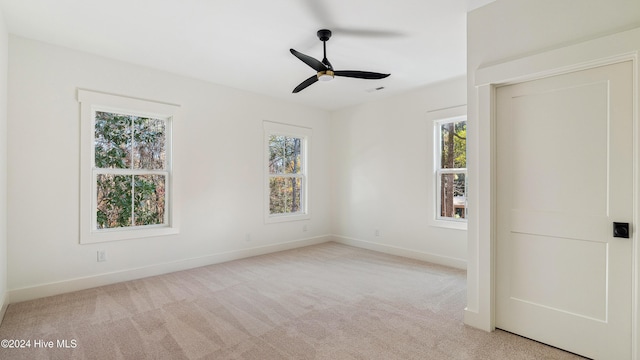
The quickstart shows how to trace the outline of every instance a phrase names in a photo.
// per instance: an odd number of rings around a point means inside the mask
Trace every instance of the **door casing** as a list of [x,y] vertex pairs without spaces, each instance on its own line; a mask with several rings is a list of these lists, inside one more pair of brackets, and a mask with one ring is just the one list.
[[[633,61],[633,100],[634,104],[633,123],[633,169],[634,179],[633,200],[633,223],[638,224],[638,206],[640,199],[638,192],[638,175],[639,171],[638,148],[639,131],[638,126],[638,112],[640,80],[638,76],[638,60],[640,56],[640,28],[638,28],[526,57],[480,68],[475,73],[475,96],[469,98],[468,145],[468,152],[473,154],[468,156],[469,186],[468,271],[468,302],[465,311],[465,323],[469,325],[489,331],[495,330],[495,276],[494,272],[495,250],[495,146],[495,90],[497,86],[512,84],[626,61]],[[633,230],[633,243],[632,358],[638,358],[640,341],[639,331],[640,325],[638,294],[640,286],[640,250],[637,243],[638,239],[637,231]]]

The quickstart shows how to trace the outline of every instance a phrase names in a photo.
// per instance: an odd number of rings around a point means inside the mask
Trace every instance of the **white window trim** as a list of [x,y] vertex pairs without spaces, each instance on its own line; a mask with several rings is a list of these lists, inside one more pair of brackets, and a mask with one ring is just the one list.
[[[310,181],[309,172],[309,152],[311,141],[312,130],[309,128],[268,121],[263,121],[264,135],[264,217],[265,223],[278,223],[292,221],[306,220],[310,219],[309,196]],[[300,212],[293,214],[270,214],[270,193],[269,180],[270,176],[268,168],[269,158],[269,137],[272,135],[284,135],[303,139],[303,144],[301,150],[301,154],[303,163],[301,176],[303,184],[301,197],[302,209]],[[278,175],[282,177],[288,175]],[[299,177],[293,175],[290,177]]]
[[[427,119],[432,123],[431,132],[433,159],[431,170],[433,180],[429,198],[430,207],[429,224],[432,226],[452,229],[467,230],[467,219],[444,218],[439,216],[440,200],[441,174],[452,173],[463,173],[468,174],[466,169],[458,169],[442,170],[440,164],[440,154],[438,150],[440,146],[439,128],[442,123],[467,120],[467,105],[462,105],[449,108],[430,111],[427,115]],[[467,186],[467,199],[469,190]]]
[[[80,104],[81,135],[80,168],[80,244],[87,244],[112,241],[177,234],[179,232],[175,188],[175,174],[171,171],[172,165],[172,136],[171,132],[172,124],[179,115],[180,106],[176,105],[82,89],[78,89],[78,100]],[[94,137],[95,128],[94,119],[95,111],[105,111],[157,118],[167,120],[167,146],[166,150],[167,168],[157,172],[167,175],[166,199],[165,224],[113,229],[96,229],[96,195],[94,189],[96,178],[94,167],[95,154]],[[145,173],[154,172],[145,170]]]

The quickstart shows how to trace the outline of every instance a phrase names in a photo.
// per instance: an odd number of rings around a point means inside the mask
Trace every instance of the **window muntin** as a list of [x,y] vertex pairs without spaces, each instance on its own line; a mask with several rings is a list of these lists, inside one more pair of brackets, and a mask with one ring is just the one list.
[[310,129],[277,123],[265,122],[266,164],[266,175],[267,181],[265,189],[266,196],[265,201],[266,205],[265,218],[267,222],[276,222],[309,218],[307,197],[308,191],[308,184],[307,151],[310,138]]
[[457,117],[435,121],[436,147],[435,165],[436,185],[436,220],[466,221],[467,176],[466,159],[466,116]]
[[80,244],[174,234],[178,233],[174,189],[175,177],[171,170],[171,126],[180,110],[178,105],[164,103],[79,89],[78,94],[81,113],[81,169]]

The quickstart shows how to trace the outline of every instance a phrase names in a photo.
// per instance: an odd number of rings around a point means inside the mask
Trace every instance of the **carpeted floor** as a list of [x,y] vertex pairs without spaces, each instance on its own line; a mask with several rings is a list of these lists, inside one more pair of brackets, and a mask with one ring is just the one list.
[[30,348],[16,349],[0,348],[0,359],[386,359],[581,359],[575,355],[501,331],[488,333],[465,326],[462,319],[466,298],[464,271],[457,270],[334,243],[318,245],[251,258],[10,305],[0,329],[0,339],[30,340]]

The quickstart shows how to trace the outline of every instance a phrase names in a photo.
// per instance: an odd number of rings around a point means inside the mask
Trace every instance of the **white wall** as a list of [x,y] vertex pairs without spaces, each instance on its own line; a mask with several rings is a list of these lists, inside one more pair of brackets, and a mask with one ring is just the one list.
[[7,185],[7,92],[8,35],[6,26],[2,12],[0,10],[0,320],[1,320],[8,301],[6,301],[7,289]]
[[[333,225],[334,233],[339,241],[390,253],[422,259],[461,268],[466,266],[466,231],[434,227],[429,224],[433,203],[430,194],[433,189],[433,140],[430,134],[433,123],[426,118],[429,111],[466,104],[466,78],[462,77],[390,98],[333,112],[331,119],[332,181]],[[375,236],[375,229],[380,231],[380,236]]]
[[[8,181],[8,287],[12,302],[28,299],[333,239],[351,244],[464,268],[466,263],[466,231],[430,227],[428,220],[432,182],[432,139],[429,135],[432,124],[427,118],[428,111],[466,104],[466,79],[459,78],[388,99],[343,110],[332,114],[266,97],[71,50],[15,36],[9,36]],[[79,107],[76,97],[77,87],[180,104],[183,117],[174,124],[174,152],[180,210],[180,235],[79,246]],[[303,125],[313,129],[311,160],[311,220],[265,225],[263,215],[263,120]],[[98,249],[106,250],[108,261],[98,263],[95,256]],[[375,238],[373,229],[379,229],[381,236]]]
[[[329,126],[327,112],[284,102],[267,97],[107,59],[10,35],[9,39],[8,180],[8,259],[9,288],[12,302],[147,275],[327,240],[330,233],[329,172]],[[76,99],[76,88],[82,88],[180,104],[183,116],[174,124],[174,165],[180,209],[180,231],[178,235],[79,246],[79,105]],[[263,213],[263,119],[309,127],[313,130],[310,166],[312,187],[310,197],[311,220],[265,225]],[[98,249],[106,250],[108,261],[98,263],[95,256]],[[248,233],[252,241],[245,241]],[[305,223],[309,231],[303,232]]]
[[490,163],[491,129],[488,123],[480,126],[478,122],[478,106],[488,106],[486,97],[481,104],[475,84],[477,71],[488,66],[554,49],[566,48],[570,45],[640,26],[640,1],[636,0],[535,0],[498,0],[493,3],[469,13],[467,27],[468,55],[468,166],[470,179],[468,245],[468,304],[465,320],[467,324],[491,330],[491,265],[489,260],[491,256],[490,242],[491,232]]

